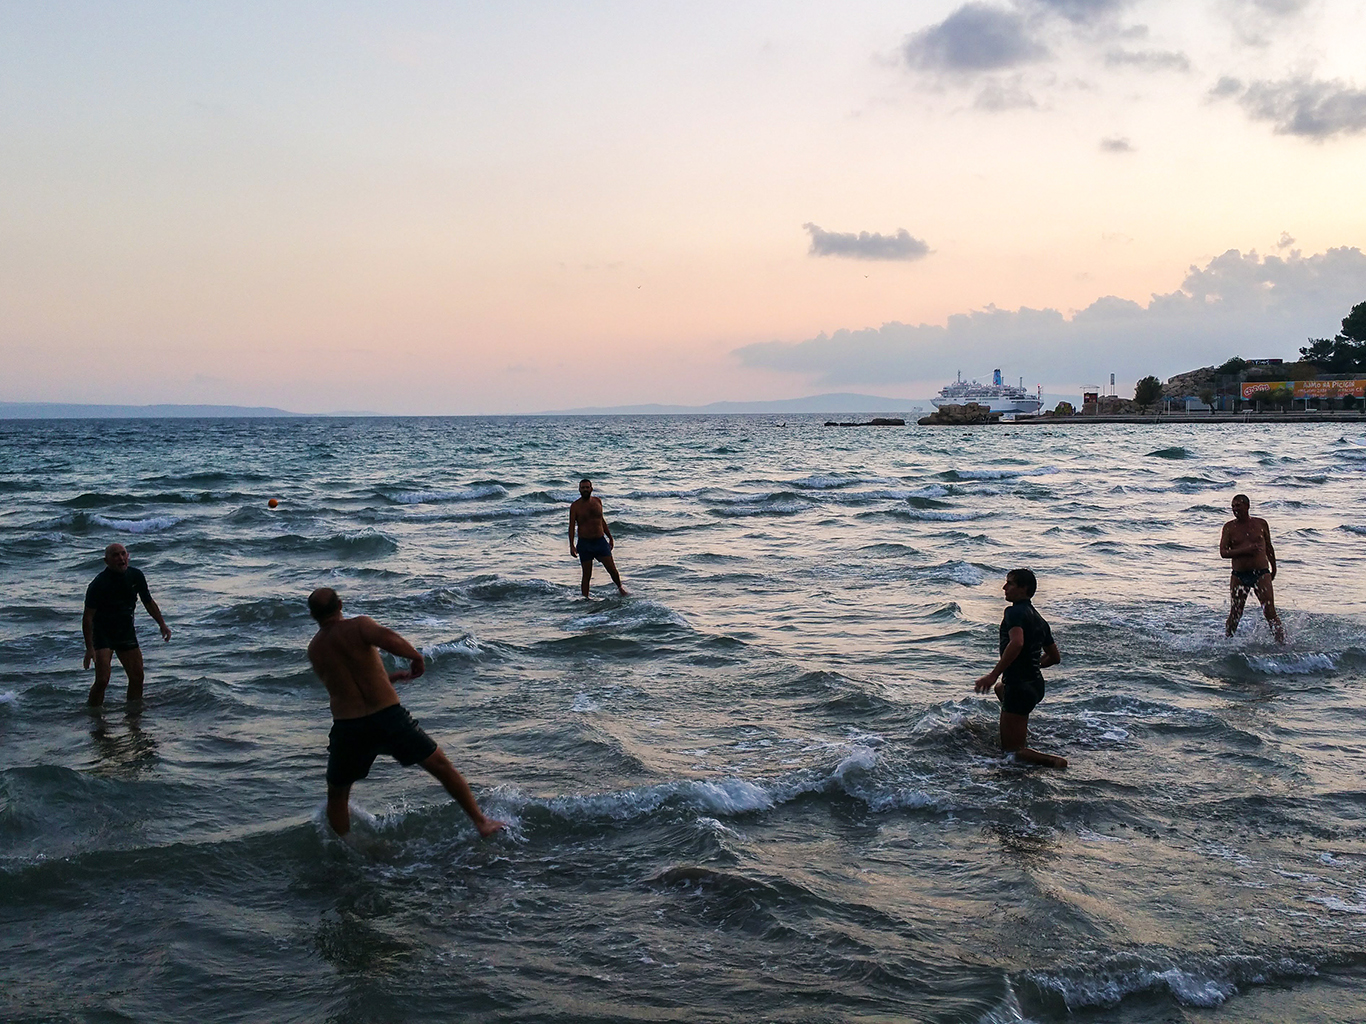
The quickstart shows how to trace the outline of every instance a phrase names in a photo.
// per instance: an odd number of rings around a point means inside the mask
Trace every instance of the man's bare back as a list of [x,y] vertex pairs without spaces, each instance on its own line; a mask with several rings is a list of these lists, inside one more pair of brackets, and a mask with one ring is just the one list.
[[401,702],[390,675],[385,669],[377,648],[382,648],[411,661],[411,669],[393,674],[395,678],[417,678],[426,669],[421,654],[394,631],[381,626],[365,615],[347,619],[339,617],[320,624],[318,632],[309,645],[308,656],[316,672],[328,689],[333,719],[347,719],[363,717]]
[[[504,824],[483,814],[468,784],[438,745],[422,730],[402,706],[393,682],[420,677],[426,669],[422,653],[396,632],[365,616],[344,618],[340,596],[330,588],[319,588],[309,596],[308,609],[320,628],[307,649],[310,662],[328,690],[334,722],[329,736],[327,778],[327,817],[337,834],[346,835],[350,828],[349,793],[354,782],[366,777],[377,755],[387,753],[404,765],[418,764],[436,778],[465,811],[484,838],[503,828]],[[386,672],[377,647],[410,661],[410,669]]]

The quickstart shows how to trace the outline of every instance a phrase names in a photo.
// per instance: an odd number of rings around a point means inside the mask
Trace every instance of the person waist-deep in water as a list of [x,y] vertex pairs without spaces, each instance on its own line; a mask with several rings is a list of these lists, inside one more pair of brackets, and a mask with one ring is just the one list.
[[1264,616],[1278,644],[1287,642],[1284,627],[1275,608],[1273,582],[1277,573],[1276,555],[1266,520],[1250,516],[1250,501],[1246,494],[1236,494],[1230,503],[1235,518],[1224,525],[1219,544],[1221,558],[1231,559],[1230,594],[1230,610],[1226,623],[1226,635],[1232,637],[1236,631],[1249,593],[1254,593],[1262,607]]
[[[393,682],[421,677],[426,668],[422,654],[399,634],[365,616],[343,617],[341,597],[331,588],[317,588],[308,599],[309,611],[320,627],[308,647],[310,663],[327,688],[334,722],[329,737],[327,772],[327,818],[339,836],[350,831],[349,795],[352,784],[366,776],[379,753],[389,754],[405,766],[418,764],[439,781],[471,819],[481,836],[488,837],[505,825],[484,815],[466,781],[438,745],[422,730],[401,704]],[[386,671],[377,650],[381,649],[411,662],[408,670]]]
[[95,678],[88,696],[88,704],[93,707],[102,706],[106,689],[111,679],[113,659],[116,655],[127,675],[127,701],[134,702],[143,699],[144,663],[134,623],[134,613],[139,599],[159,627],[163,641],[169,641],[172,633],[157,604],[151,597],[145,576],[139,569],[130,566],[128,550],[121,544],[113,543],[106,547],[104,555],[105,568],[88,586],[85,594],[82,627],[85,643],[83,670],[95,667]]
[[1061,656],[1048,624],[1031,604],[1038,584],[1034,573],[1027,569],[1014,569],[1007,574],[1003,590],[1010,605],[1004,613],[999,639],[1000,660],[991,671],[977,680],[973,687],[980,694],[992,688],[1000,703],[1000,742],[1003,751],[1013,753],[1017,760],[1057,768],[1067,768],[1066,758],[1030,749],[1027,744],[1028,715],[1044,697],[1045,687],[1041,669],[1058,664]]
[[579,482],[580,497],[570,505],[568,533],[570,556],[579,558],[582,568],[581,590],[582,596],[589,597],[593,560],[601,561],[622,595],[629,595],[624,587],[613,558],[614,540],[604,516],[601,500],[592,495],[593,487],[591,481],[586,478]]

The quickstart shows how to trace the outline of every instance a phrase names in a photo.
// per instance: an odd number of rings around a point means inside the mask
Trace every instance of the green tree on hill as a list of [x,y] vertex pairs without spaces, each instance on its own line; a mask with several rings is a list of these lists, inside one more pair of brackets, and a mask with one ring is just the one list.
[[1239,356],[1235,355],[1217,368],[1216,372],[1222,375],[1229,375],[1238,374],[1248,367],[1247,361],[1243,359]]
[[1155,376],[1149,375],[1138,381],[1135,390],[1134,401],[1141,406],[1145,407],[1155,403],[1162,393],[1162,382]]
[[1348,373],[1366,370],[1366,301],[1356,305],[1341,322],[1342,330],[1334,339],[1309,339],[1310,344],[1300,349],[1302,361],[1315,363],[1328,373]]

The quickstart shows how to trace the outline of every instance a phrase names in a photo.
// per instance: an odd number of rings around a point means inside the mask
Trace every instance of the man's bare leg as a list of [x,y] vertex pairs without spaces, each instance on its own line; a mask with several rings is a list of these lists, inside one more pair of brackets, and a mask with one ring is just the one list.
[[584,597],[588,597],[590,593],[590,584],[592,572],[592,560],[583,563],[582,570],[581,592]]
[[1271,576],[1268,574],[1261,577],[1258,581],[1255,592],[1258,599],[1262,606],[1264,616],[1278,644],[1284,645],[1286,640],[1284,627],[1276,611],[1274,603],[1274,590]]
[[1243,613],[1248,592],[1247,588],[1243,586],[1236,576],[1232,576],[1230,587],[1231,603],[1230,612],[1226,622],[1226,636],[1232,637],[1235,633]]
[[326,812],[329,823],[338,836],[346,836],[350,830],[349,794],[351,785],[334,785],[330,783],[327,786],[327,803]]
[[622,595],[629,596],[628,592],[623,585],[618,571],[615,566],[612,556],[608,555],[602,561],[611,578]]
[[1033,750],[1027,746],[1027,717],[1002,710],[1000,717],[1000,743],[1003,751],[1014,754],[1017,760],[1048,767],[1065,768],[1069,765],[1065,758]]
[[113,651],[109,648],[103,648],[95,650],[95,679],[89,692],[87,704],[93,707],[102,706],[106,689],[111,679]]
[[127,675],[128,682],[127,691],[127,701],[133,702],[142,700],[144,679],[144,666],[142,653],[140,648],[133,648],[129,650],[117,652],[117,656]]
[[446,790],[459,804],[475,825],[481,836],[486,838],[505,827],[505,823],[486,817],[480,808],[465,779],[449,760],[440,747],[419,764],[440,782]]

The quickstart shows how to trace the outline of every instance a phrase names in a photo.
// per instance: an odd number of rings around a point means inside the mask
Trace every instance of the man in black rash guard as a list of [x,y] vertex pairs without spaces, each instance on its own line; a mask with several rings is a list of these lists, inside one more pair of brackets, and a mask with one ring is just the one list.
[[149,591],[143,572],[129,566],[128,552],[122,544],[114,543],[107,546],[104,556],[106,567],[89,585],[86,591],[82,624],[86,648],[83,664],[85,671],[95,664],[95,680],[89,693],[89,706],[101,706],[111,676],[113,655],[117,656],[125,670],[128,681],[127,698],[129,702],[140,701],[143,693],[144,671],[143,660],[134,626],[133,616],[139,597],[150,616],[158,623],[163,640],[170,641],[171,631]]
[[1066,758],[1036,751],[1027,746],[1028,715],[1044,696],[1044,679],[1039,669],[1060,663],[1061,657],[1048,624],[1033,607],[1031,601],[1038,585],[1034,573],[1027,569],[1015,569],[1008,572],[1003,589],[1006,599],[1012,603],[1003,616],[999,639],[1000,659],[994,668],[974,683],[976,692],[983,693],[992,688],[1001,703],[1000,724],[1000,740],[1003,751],[1013,752],[1019,761],[1059,768],[1067,767]]

